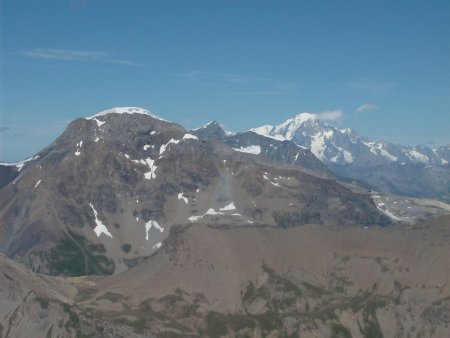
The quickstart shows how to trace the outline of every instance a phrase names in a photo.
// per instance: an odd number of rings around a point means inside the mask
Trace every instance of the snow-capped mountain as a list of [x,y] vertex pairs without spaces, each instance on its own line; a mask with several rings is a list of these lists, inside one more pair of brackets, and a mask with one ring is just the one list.
[[404,146],[384,141],[371,141],[361,136],[351,128],[339,129],[320,120],[317,115],[308,113],[302,113],[276,126],[266,125],[251,130],[261,135],[272,137],[279,140],[291,140],[297,144],[310,148],[314,155],[325,163],[347,164],[351,163],[360,164],[365,164],[369,163],[378,164],[397,162],[405,164],[410,163],[422,163],[432,165],[447,165],[450,159],[449,149],[445,147],[434,149],[424,146],[415,146],[417,147]]
[[385,141],[373,141],[361,136],[355,131],[349,128],[339,129],[322,121],[316,114],[302,113],[276,126],[266,125],[250,130],[256,133],[279,140],[290,140],[299,145],[310,148],[313,154],[322,161],[337,174],[364,181],[375,188],[382,191],[407,195],[437,198],[445,200],[450,200],[450,148],[444,146],[434,149],[424,146],[413,147],[400,145]]

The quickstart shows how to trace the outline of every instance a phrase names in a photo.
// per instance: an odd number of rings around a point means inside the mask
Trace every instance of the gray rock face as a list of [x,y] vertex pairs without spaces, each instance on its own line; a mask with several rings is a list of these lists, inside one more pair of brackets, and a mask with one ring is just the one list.
[[382,191],[418,197],[436,198],[446,201],[450,201],[450,147],[441,147],[434,149],[424,146],[413,147],[400,145],[384,141],[371,141],[359,135],[352,129],[344,129],[340,130],[320,120],[314,114],[301,114],[276,126],[268,125],[253,129],[254,132],[281,140],[288,139],[299,145],[309,148],[315,156],[328,166],[334,173],[351,178],[364,181],[375,189]]

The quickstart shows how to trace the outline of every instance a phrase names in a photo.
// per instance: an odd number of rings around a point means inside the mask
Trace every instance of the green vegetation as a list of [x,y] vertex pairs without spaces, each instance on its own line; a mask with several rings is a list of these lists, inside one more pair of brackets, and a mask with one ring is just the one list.
[[264,314],[255,316],[255,318],[258,322],[263,330],[270,331],[278,329],[281,329],[282,327],[281,315],[277,312],[272,310],[270,310],[265,313]]
[[273,217],[278,226],[285,228],[289,228],[303,225],[308,224],[322,224],[320,213],[318,212],[311,212],[310,210],[306,210],[301,212],[287,212],[281,211],[273,212]]
[[46,299],[39,297],[37,297],[35,298],[38,303],[39,303],[41,308],[43,309],[47,309],[49,305],[49,301]]
[[331,338],[352,338],[352,336],[350,330],[346,328],[346,327],[339,323],[340,324],[335,323],[337,324],[333,324],[331,328]]
[[250,281],[242,297],[242,301],[246,303],[248,303],[250,302],[255,298],[256,292],[254,285],[251,281]]
[[80,319],[78,315],[74,312],[72,310],[69,304],[63,304],[63,309],[69,316],[69,317],[64,326],[67,331],[70,332],[70,328],[78,329],[80,326]]
[[245,314],[234,314],[226,315],[213,311],[209,312],[205,319],[206,325],[206,330],[205,335],[212,338],[217,337],[226,336],[229,330],[236,332],[249,329],[252,330],[256,327],[256,322],[253,317],[253,316]]
[[209,312],[205,319],[206,321],[207,328],[206,332],[208,337],[213,338],[218,338],[227,334],[228,331],[227,328],[228,321],[226,316],[217,312]]
[[113,273],[115,267],[113,261],[105,256],[97,253],[103,253],[106,251],[102,244],[95,245],[86,243],[86,239],[82,236],[69,231],[69,235],[65,235],[65,236],[56,247],[51,250],[49,263],[50,265],[51,274],[69,276],[96,275],[109,275]]
[[123,299],[123,296],[120,294],[109,292],[106,293],[96,298],[98,300],[100,300],[105,299],[110,301],[114,303],[118,302]]
[[228,319],[230,323],[230,327],[234,330],[237,331],[248,328],[254,329],[255,327],[255,322],[252,318],[247,315],[237,314],[233,314],[228,316]]
[[306,282],[303,282],[303,284],[307,290],[311,293],[315,295],[323,295],[327,293],[328,292],[324,289],[311,284]]
[[[242,293],[242,301],[245,309],[250,309],[254,300],[262,301],[264,305],[258,308],[263,312],[259,314],[246,313],[245,327],[250,329],[257,325],[263,330],[263,336],[276,331],[283,337],[289,335],[287,329],[283,329],[283,318],[291,317],[300,323],[312,324],[314,328],[316,322],[320,321],[331,329],[331,337],[338,338],[352,338],[350,330],[338,322],[337,310],[350,309],[355,313],[362,313],[362,320],[360,324],[360,331],[363,336],[369,338],[379,338],[383,336],[376,314],[377,309],[385,306],[391,301],[396,301],[391,297],[377,296],[367,291],[351,298],[345,296],[345,287],[353,283],[349,280],[333,275],[331,281],[330,290],[303,281],[301,284],[296,284],[291,280],[283,276],[278,275],[267,266],[263,266],[263,271],[268,274],[267,283],[257,287],[250,281]],[[228,322],[227,328],[235,331]],[[309,300],[314,299],[311,307]],[[398,285],[398,289],[402,289],[402,285]],[[249,325],[253,320],[253,326]]]
[[371,338],[383,338],[383,336],[381,328],[376,317],[376,311],[377,309],[386,305],[386,303],[384,300],[380,300],[374,299],[376,300],[371,300],[366,303],[363,314],[364,326],[362,333],[364,337]]

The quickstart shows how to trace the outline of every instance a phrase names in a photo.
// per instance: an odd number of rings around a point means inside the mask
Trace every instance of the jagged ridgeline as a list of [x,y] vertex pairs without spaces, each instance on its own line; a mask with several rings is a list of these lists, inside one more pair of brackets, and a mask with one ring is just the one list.
[[190,132],[141,108],[115,108],[88,118],[81,118],[72,122],[60,137],[35,156],[19,164],[0,167],[2,174],[0,196],[0,248],[7,256],[21,262],[34,271],[48,274],[70,276],[116,274],[126,270],[160,250],[172,227],[204,223],[214,227],[269,227],[290,228],[308,224],[346,226],[368,226],[389,224],[389,220],[374,204],[369,195],[356,192],[336,181],[333,175],[309,150],[290,141],[279,141],[250,132],[228,136],[224,133],[215,138],[213,132],[205,136],[205,127]]
[[323,121],[316,114],[302,113],[275,126],[267,125],[251,130],[256,133],[279,140],[289,140],[298,145],[306,147],[311,150],[314,155],[324,163],[337,175],[351,179],[379,191],[408,196],[439,199],[448,203],[450,199],[450,146],[443,146],[432,148],[425,146],[406,146],[384,141],[372,141],[360,135],[352,128],[339,129]]

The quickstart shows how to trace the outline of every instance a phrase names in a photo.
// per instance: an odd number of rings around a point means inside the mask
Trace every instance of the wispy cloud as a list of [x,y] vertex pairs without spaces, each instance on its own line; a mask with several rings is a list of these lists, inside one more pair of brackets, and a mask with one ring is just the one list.
[[379,96],[383,96],[389,94],[393,90],[396,85],[395,83],[388,82],[384,82],[372,79],[356,79],[346,83],[347,88],[351,90],[361,92],[372,95]]
[[132,66],[141,66],[144,64],[129,61],[125,60],[109,59],[111,60],[105,60],[108,62],[118,64]]
[[375,104],[367,103],[362,105],[361,105],[356,108],[356,112],[359,113],[368,112],[373,111],[379,109],[379,106]]
[[336,121],[340,120],[343,116],[343,110],[338,109],[336,110],[331,110],[318,113],[314,114],[316,115],[318,119],[326,121]]
[[109,53],[101,51],[89,50],[82,50],[60,49],[53,49],[38,48],[30,50],[18,52],[17,54],[30,58],[53,60],[66,61],[92,61],[103,62],[127,65],[132,66],[139,66],[143,64],[136,63],[126,60],[116,59]]
[[57,49],[46,49],[38,48],[32,50],[20,52],[18,53],[21,55],[32,58],[50,59],[54,60],[73,61],[85,61],[103,59],[109,56],[108,53],[98,51],[88,50],[79,50]]
[[3,132],[4,132],[10,129],[10,127],[0,126],[0,133]]
[[185,79],[191,83],[199,85],[204,85],[221,87],[228,86],[233,90],[230,93],[238,95],[281,95],[295,92],[299,87],[296,83],[281,81],[277,79],[252,75],[232,73],[225,73],[196,70],[183,73],[175,74],[174,75]]

